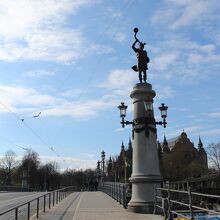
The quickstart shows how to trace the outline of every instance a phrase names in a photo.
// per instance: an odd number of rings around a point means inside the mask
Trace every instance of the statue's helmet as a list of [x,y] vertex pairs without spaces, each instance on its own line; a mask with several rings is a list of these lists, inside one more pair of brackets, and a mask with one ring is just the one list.
[[144,49],[144,47],[145,43],[141,42],[139,42],[139,49]]

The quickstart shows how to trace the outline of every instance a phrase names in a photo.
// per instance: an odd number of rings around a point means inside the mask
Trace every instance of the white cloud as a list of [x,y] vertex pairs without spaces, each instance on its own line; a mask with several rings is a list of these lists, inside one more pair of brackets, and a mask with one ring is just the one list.
[[88,91],[84,90],[86,89],[77,88],[75,89],[68,90],[66,91],[61,93],[60,95],[66,98],[73,98],[81,96],[87,94]]
[[118,99],[114,97],[105,96],[105,95],[95,99],[81,99],[80,101],[70,100],[56,94],[53,96],[47,94],[43,94],[32,88],[21,87],[11,86],[4,86],[0,85],[0,100],[4,105],[0,107],[0,112],[7,112],[11,110],[17,113],[22,113],[33,114],[33,112],[37,112],[42,111],[41,117],[48,116],[69,116],[75,118],[81,118],[85,119],[96,116],[102,112],[111,109],[119,103]]
[[169,65],[176,61],[178,57],[178,54],[176,53],[168,53],[166,54],[165,54],[158,56],[152,60],[152,64],[154,69],[158,70],[163,71],[167,69],[168,69]]
[[127,38],[126,34],[121,32],[117,32],[115,35],[116,42],[117,41],[120,43],[125,42]]
[[71,157],[66,157],[44,156],[40,156],[40,161],[41,159],[42,164],[46,164],[47,163],[56,161],[58,164],[60,168],[60,171],[64,171],[67,169],[74,169],[78,170],[83,169],[83,170],[88,169],[92,169],[96,168],[96,165],[97,161],[93,159],[83,159]]
[[24,45],[18,43],[20,42],[12,42],[6,43],[1,45],[0,60],[11,61],[21,59],[44,60],[60,62],[69,62],[78,59],[82,54],[80,52],[82,45],[83,40],[81,35],[79,31],[75,30],[67,30],[63,29],[61,30],[53,30],[39,31],[35,33],[30,34],[24,38]]
[[51,76],[55,75],[55,72],[54,71],[50,71],[43,69],[37,69],[35,70],[29,71],[24,74],[23,76],[26,77],[40,78],[46,76]]
[[110,72],[110,73],[107,80],[98,86],[105,88],[112,89],[120,89],[128,87],[131,87],[134,82],[137,78],[137,73],[136,73],[131,70],[124,69],[126,70],[121,69],[117,69]]
[[[96,168],[97,160],[95,160],[91,158],[84,159],[71,157],[53,156],[47,156],[41,155],[39,156],[41,164],[43,165],[47,163],[51,163],[55,162],[58,164],[58,168],[60,172],[62,172],[68,169],[82,170],[89,169],[94,169]],[[16,161],[17,159],[19,163],[22,159],[22,156],[20,155],[19,154],[16,158]],[[0,155],[0,161],[4,156],[5,155]]]
[[218,112],[215,112],[208,114],[209,117],[217,119],[220,119],[220,111],[216,111]]
[[41,0],[37,1],[31,0],[15,0],[12,2],[6,0],[0,1],[0,60],[8,61],[12,61],[20,59],[42,60],[46,60],[60,62],[71,62],[83,56],[81,48],[83,47],[84,40],[79,30],[76,30],[65,27],[67,16],[74,13],[82,6],[86,6],[92,0],[73,0],[75,1],[68,0],[64,1],[50,0]]
[[165,99],[175,96],[175,92],[171,87],[167,86],[163,87],[159,87],[157,90],[157,99]]
[[5,0],[0,1],[0,35],[6,38],[6,39],[15,38],[15,39],[20,38],[20,39],[26,36],[31,33],[36,32],[36,30],[42,30],[45,28],[50,28],[55,25],[56,27],[64,23],[66,18],[66,14],[73,13],[81,7],[87,5],[91,0],[73,0],[75,1],[68,0],[64,1],[50,0],[41,0],[37,1],[33,0],[15,0],[12,2]]
[[204,16],[212,12],[214,8],[212,7],[212,3],[209,2],[211,1],[174,1],[172,0],[172,3],[176,3],[180,8],[180,9],[182,12],[178,18],[171,26],[173,29],[178,28],[182,26],[190,25],[195,22],[200,22],[203,17]]
[[187,39],[189,38],[182,37],[178,35],[170,34],[168,39],[159,42],[152,48],[151,46],[150,51],[153,55],[152,62],[151,61],[149,71],[153,70],[153,74],[149,76],[155,79],[159,79],[163,78],[167,80],[175,81],[180,84],[193,84],[198,83],[198,79],[199,80],[212,77],[217,72],[220,67],[220,55],[217,46],[211,43],[207,44],[201,44],[197,42]]
[[95,52],[95,53],[100,55],[101,54],[108,54],[112,52],[113,50],[113,48],[109,46],[98,44],[92,44],[94,43],[90,44],[86,50],[86,53],[88,53],[92,51]]
[[37,91],[31,88],[28,88],[16,86],[8,86],[0,85],[0,98],[1,102],[8,106],[11,109],[15,111],[19,111],[19,107],[23,106],[23,107],[27,106],[28,107],[36,107],[49,104],[53,104],[59,101],[52,97],[53,96],[38,93]]
[[186,26],[197,24],[201,24],[201,27],[205,23],[211,23],[209,22],[216,19],[215,14],[219,8],[219,4],[218,0],[212,0],[208,1],[204,0],[166,0],[164,5],[159,9],[157,10],[155,14],[152,18],[153,23],[157,23],[167,25],[165,26],[171,29],[175,29]]
[[213,136],[211,135],[215,136],[213,135],[219,135],[220,131],[220,128],[212,128],[210,129],[206,129],[200,132],[199,131],[199,135],[208,136]]

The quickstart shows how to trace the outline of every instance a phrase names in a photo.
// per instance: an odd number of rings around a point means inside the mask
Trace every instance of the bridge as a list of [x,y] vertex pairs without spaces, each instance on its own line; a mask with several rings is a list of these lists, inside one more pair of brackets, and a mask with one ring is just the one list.
[[[24,220],[29,219],[35,220],[39,219],[46,220],[88,220],[86,219],[95,220],[106,220],[104,219],[113,220],[118,219],[125,220],[123,219],[156,220],[160,220],[164,218],[158,215],[146,214],[142,214],[129,212],[124,208],[122,204],[114,200],[108,195],[105,193],[100,191],[84,192],[72,192],[65,195],[58,191],[54,193],[50,194],[42,193],[29,193],[25,192],[19,193],[12,192],[8,193],[0,193],[0,220],[11,219],[20,219]],[[4,214],[5,209],[12,210]],[[22,207],[20,205],[26,201],[26,204]],[[32,202],[28,206],[27,202],[28,200]],[[18,209],[14,208],[18,206]]]
[[[127,184],[107,182],[104,182],[99,184],[99,191],[75,191],[75,187],[67,187],[62,189],[49,192],[0,192],[0,220],[28,220],[32,219],[57,220],[87,220],[106,219],[110,220],[117,219],[159,220],[178,220],[193,219],[202,220],[206,219],[213,220],[220,220],[219,204],[220,196],[192,192],[190,188],[186,190],[180,190],[172,189],[169,187],[155,187],[155,193],[154,214],[143,214],[132,212],[128,209],[129,194]],[[200,204],[202,200],[204,204]]]

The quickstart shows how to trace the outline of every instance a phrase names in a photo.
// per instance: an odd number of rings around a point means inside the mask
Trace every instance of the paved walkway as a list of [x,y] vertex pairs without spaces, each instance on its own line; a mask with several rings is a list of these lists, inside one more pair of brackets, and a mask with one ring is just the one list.
[[[142,214],[133,213],[129,212],[125,209],[122,206],[107,195],[101,192],[76,192],[71,194],[58,205],[45,212],[47,213],[41,213],[38,219],[45,220],[162,220],[163,218],[162,216]],[[35,216],[32,220],[38,220]]]

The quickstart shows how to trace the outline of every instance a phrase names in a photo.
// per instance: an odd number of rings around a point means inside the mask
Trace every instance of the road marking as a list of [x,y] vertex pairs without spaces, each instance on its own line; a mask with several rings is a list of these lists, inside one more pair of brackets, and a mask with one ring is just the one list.
[[83,191],[81,194],[78,202],[74,213],[73,216],[72,220],[74,220],[75,215],[77,212],[79,208],[82,198],[84,194]]

